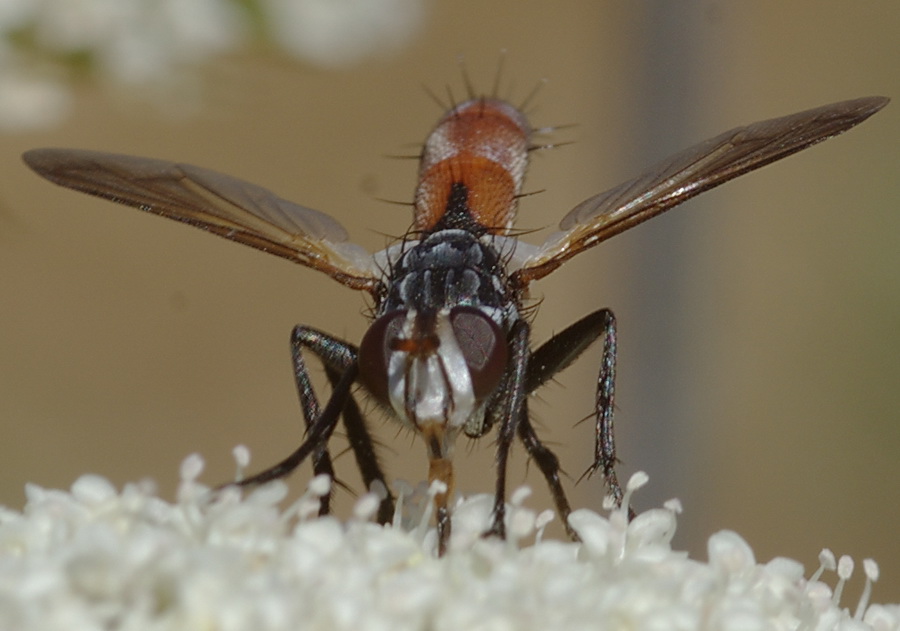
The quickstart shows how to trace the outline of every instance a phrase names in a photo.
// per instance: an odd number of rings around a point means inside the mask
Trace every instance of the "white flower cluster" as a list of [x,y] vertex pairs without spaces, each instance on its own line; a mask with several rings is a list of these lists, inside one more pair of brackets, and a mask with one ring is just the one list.
[[623,511],[612,511],[608,519],[585,509],[572,514],[572,523],[584,543],[542,540],[542,530],[548,519],[521,506],[527,493],[517,492],[511,501],[508,542],[479,538],[489,519],[490,497],[478,497],[461,502],[455,509],[452,549],[443,559],[434,555],[434,530],[427,527],[429,493],[403,494],[395,524],[383,527],[370,522],[378,502],[372,494],[361,499],[350,521],[316,517],[319,497],[328,490],[328,480],[315,479],[306,494],[285,511],[277,507],[286,490],[279,482],[242,497],[236,492],[213,493],[195,481],[203,464],[194,456],[182,468],[183,480],[177,503],[162,502],[147,485],[128,485],[120,492],[99,476],[82,476],[68,493],[29,486],[24,511],[0,511],[0,628],[26,631],[117,629],[166,631],[183,630],[255,631],[309,629],[367,631],[441,630],[756,629],[878,629],[900,629],[900,605],[868,605],[868,586],[878,569],[866,561],[867,591],[854,614],[840,608],[836,600],[849,571],[845,559],[840,562],[835,592],[818,578],[804,579],[800,563],[782,558],[759,566],[748,544],[733,532],[718,533],[709,540],[709,562],[702,563],[670,549],[678,503],[642,514],[629,524]]
[[86,73],[97,79],[134,87],[173,81],[186,71],[213,58],[237,50],[260,34],[285,52],[306,62],[329,66],[352,63],[377,52],[395,50],[406,44],[424,22],[424,0],[0,0],[0,130],[22,130],[55,123],[67,113],[70,99],[66,80],[74,73]]

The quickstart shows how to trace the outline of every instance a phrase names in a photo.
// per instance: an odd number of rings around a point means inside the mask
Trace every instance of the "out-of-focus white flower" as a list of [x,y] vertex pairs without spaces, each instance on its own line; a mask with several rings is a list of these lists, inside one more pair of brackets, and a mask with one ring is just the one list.
[[199,63],[241,45],[247,30],[236,6],[221,0],[46,0],[34,23],[34,40],[39,47],[63,55],[84,55],[110,78],[116,81],[136,84],[151,80],[158,80],[182,65]]
[[326,66],[347,65],[373,54],[396,51],[406,44],[419,29],[424,21],[425,10],[422,0],[260,0],[274,38],[284,49],[302,59]]
[[0,130],[9,131],[26,131],[59,123],[69,112],[71,100],[68,90],[59,82],[25,74],[0,60]]
[[[287,489],[279,482],[242,496],[233,488],[214,495],[197,481],[203,463],[195,456],[182,466],[182,484],[175,504],[158,499],[149,485],[128,485],[120,492],[99,476],[82,476],[68,493],[29,486],[23,512],[0,509],[0,628],[20,631],[109,628],[163,631],[207,629],[268,631],[306,629],[378,631],[485,629],[733,629],[900,630],[900,605],[868,605],[868,587],[854,614],[838,606],[836,594],[848,578],[846,561],[834,591],[821,581],[822,572],[835,569],[826,556],[814,579],[806,580],[801,563],[782,558],[758,565],[748,544],[735,533],[722,532],[709,539],[709,563],[694,561],[669,546],[677,512],[670,507],[646,512],[629,523],[623,510],[615,510],[607,518],[583,509],[573,514],[572,524],[585,543],[550,541],[535,535],[547,518],[522,507],[526,493],[513,493],[508,513],[514,536],[504,541],[479,537],[489,523],[492,497],[465,499],[455,507],[451,550],[443,559],[435,556],[435,531],[427,526],[431,489],[403,487],[402,506],[392,526],[370,523],[377,498],[364,496],[348,521],[316,517],[319,496],[328,491],[327,479],[315,479],[307,493],[286,509],[279,508]],[[863,562],[867,583],[877,579],[877,566],[872,561]]]
[[30,18],[33,14],[36,7],[34,0],[2,0],[0,3],[0,28],[4,31],[10,30],[22,27]]
[[346,65],[378,53],[391,52],[405,45],[424,22],[425,0],[0,0],[0,129],[23,129],[53,123],[65,114],[69,101],[64,91],[67,69],[72,77],[87,73],[101,82],[128,86],[132,94],[184,94],[192,71],[218,56],[239,51],[256,33],[269,38],[289,55],[310,63],[328,66]]

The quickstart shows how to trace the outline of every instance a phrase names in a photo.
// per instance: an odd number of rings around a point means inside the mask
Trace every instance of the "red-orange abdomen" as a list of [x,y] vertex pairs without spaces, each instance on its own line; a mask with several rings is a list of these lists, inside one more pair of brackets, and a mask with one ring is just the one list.
[[472,219],[492,233],[504,233],[512,227],[527,165],[530,129],[525,116],[509,103],[494,99],[477,99],[460,104],[446,113],[426,141],[420,164],[419,177],[414,203],[414,230],[429,231],[441,220],[447,210],[453,188],[463,185],[467,193],[467,207]]

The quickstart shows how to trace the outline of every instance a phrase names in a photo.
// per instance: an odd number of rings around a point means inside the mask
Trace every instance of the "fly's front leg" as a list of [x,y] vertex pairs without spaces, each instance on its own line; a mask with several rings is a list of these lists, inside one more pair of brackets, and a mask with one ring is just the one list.
[[[324,364],[327,376],[334,390],[347,368],[357,362],[358,350],[354,345],[310,327],[296,325],[291,334],[291,350],[298,393],[308,427],[311,421],[308,412],[315,412],[319,406],[301,353],[304,348],[316,355]],[[379,481],[387,493],[379,506],[378,523],[387,523],[393,518],[394,504],[374,448],[374,443],[358,405],[351,393],[346,400],[342,415],[349,442],[366,488],[370,489],[375,481]],[[327,514],[327,502],[329,498],[325,497],[322,502]],[[320,474],[314,459],[314,470]],[[334,480],[333,471],[329,472],[322,470],[323,473],[330,473]]]
[[350,395],[351,388],[358,374],[358,365],[355,361],[344,371],[327,404],[309,427],[306,438],[292,454],[279,463],[255,475],[233,484],[244,487],[254,486],[285,477],[291,473],[308,457],[322,451],[327,444],[332,434],[346,402]]
[[[302,356],[301,348],[306,344],[307,338],[313,343],[316,338],[307,334],[313,331],[301,326],[293,328],[291,339],[291,350],[294,373],[294,377],[303,414],[307,433],[321,413],[319,402],[311,382],[309,373]],[[327,448],[327,444],[322,444],[317,448],[312,457],[314,475],[328,475],[331,480],[336,480],[331,458]],[[330,513],[330,503],[332,495],[332,490],[320,498],[320,504],[319,515],[326,515]]]
[[526,382],[529,354],[528,346],[530,327],[524,320],[517,320],[510,333],[510,346],[511,350],[510,367],[505,387],[503,414],[497,440],[497,453],[496,457],[497,475],[494,506],[492,516],[492,524],[484,536],[497,536],[505,539],[505,495],[508,455],[519,424],[526,414]]
[[[597,312],[603,318],[603,335],[604,343],[595,404],[596,432],[594,462],[585,473],[591,475],[598,471],[602,473],[607,487],[617,506],[622,507],[623,493],[614,468],[617,463],[613,424],[616,362],[616,320],[611,310],[604,309]],[[629,507],[629,519],[635,515]]]
[[[344,428],[359,471],[366,489],[372,489],[374,482],[379,481],[386,495],[382,498],[376,518],[379,524],[389,524],[394,517],[394,500],[389,488],[374,447],[374,440],[370,434],[364,418],[355,397],[351,394],[345,405],[343,413]],[[339,381],[341,374],[326,365],[326,373],[333,389]]]
[[[605,332],[611,311],[599,310],[584,317],[554,336],[532,353],[528,363],[526,386],[529,395],[570,365]],[[527,415],[524,415],[518,427],[519,435],[527,451],[542,473],[549,487],[559,516],[569,536],[574,540],[579,539],[568,523],[568,519],[571,509],[560,480],[560,467],[558,457],[540,441]]]

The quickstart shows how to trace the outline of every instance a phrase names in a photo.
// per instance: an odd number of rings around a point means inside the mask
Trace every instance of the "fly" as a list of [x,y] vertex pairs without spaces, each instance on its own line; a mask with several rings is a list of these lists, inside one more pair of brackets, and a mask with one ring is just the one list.
[[[305,441],[282,462],[237,484],[247,487],[285,476],[310,457],[316,473],[334,474],[327,445],[338,422],[342,419],[366,487],[385,480],[352,387],[358,383],[390,414],[424,439],[429,465],[429,479],[445,485],[435,497],[439,554],[446,551],[450,535],[454,444],[461,433],[476,439],[498,426],[495,500],[488,534],[503,537],[507,457],[517,436],[546,479],[561,519],[573,538],[567,519],[571,509],[560,481],[559,459],[538,438],[527,413],[527,396],[570,364],[593,342],[604,339],[595,406],[595,455],[588,473],[600,472],[614,501],[621,506],[623,494],[616,477],[613,420],[616,350],[616,321],[611,309],[596,310],[533,350],[523,303],[530,284],[553,271],[573,256],[704,191],[850,129],[888,104],[887,97],[871,97],[841,102],[733,129],[673,156],[634,179],[583,201],[564,216],[557,231],[536,247],[514,237],[513,227],[534,134],[524,114],[508,102],[483,96],[450,107],[428,137],[421,153],[412,227],[401,241],[374,255],[348,241],[347,231],[329,215],[286,201],[264,188],[200,167],[166,161],[76,149],[36,149],[24,153],[24,161],[40,175],[57,184],[183,222],[328,274],[342,285],[371,294],[374,318],[358,346],[307,326],[294,327],[291,340],[294,373],[307,429]],[[314,390],[301,352],[307,350],[322,360],[333,391],[323,406]],[[388,493],[379,508],[379,521],[390,521],[394,501]],[[329,511],[327,497],[322,500],[321,512]]]

